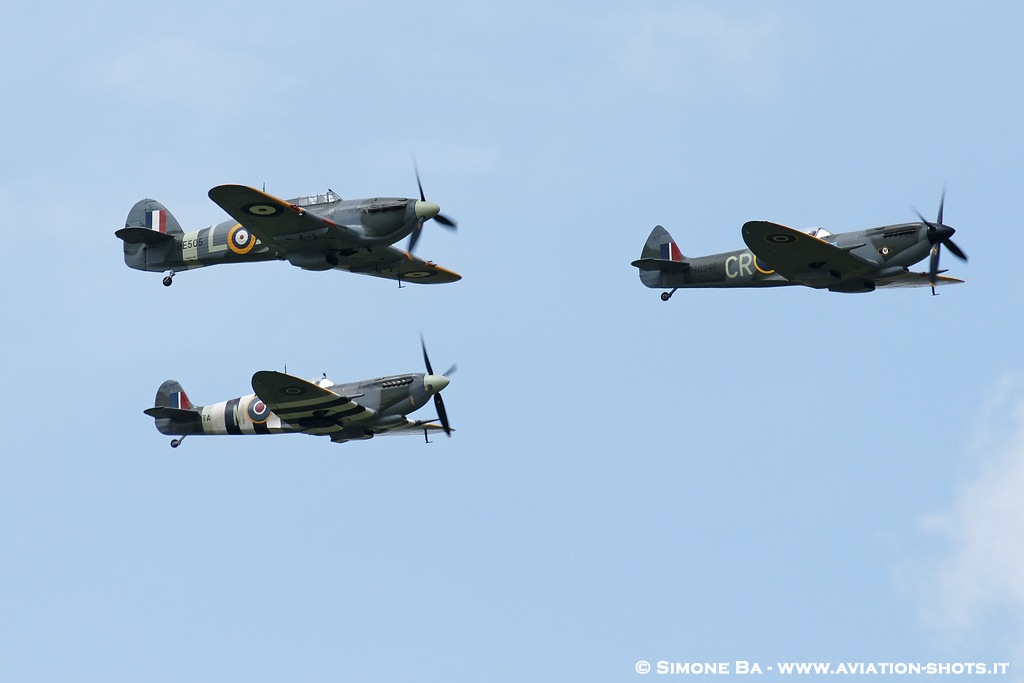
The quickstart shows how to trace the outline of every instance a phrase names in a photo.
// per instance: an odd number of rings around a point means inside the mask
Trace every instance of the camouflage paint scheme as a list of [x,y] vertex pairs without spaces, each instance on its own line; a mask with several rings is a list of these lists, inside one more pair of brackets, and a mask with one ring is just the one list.
[[[163,434],[179,436],[170,443],[176,448],[185,436],[204,434],[236,435],[249,434],[301,433],[327,436],[335,443],[367,439],[384,434],[426,434],[432,431],[445,431],[447,417],[442,415],[443,424],[422,420],[410,420],[405,416],[421,408],[433,397],[436,406],[440,398],[439,393],[450,383],[447,377],[430,373],[415,373],[342,384],[336,384],[325,377],[315,381],[308,381],[277,371],[259,371],[252,376],[253,393],[205,406],[192,405],[178,381],[166,380],[156,392],[155,406],[143,412],[155,419],[156,428]],[[438,410],[443,414],[443,404]]]
[[[942,204],[936,224],[925,220],[845,233],[833,234],[821,228],[802,231],[767,221],[752,221],[744,224],[741,231],[747,249],[694,258],[684,257],[670,233],[657,225],[648,237],[639,259],[631,262],[639,271],[641,282],[649,288],[671,288],[672,292],[662,292],[661,299],[667,301],[678,288],[770,287],[800,285],[837,292],[852,293],[870,292],[879,287],[921,287],[943,285],[962,283],[959,279],[943,276],[938,268],[939,247],[943,244],[964,261],[967,256],[949,239],[955,230],[942,224]],[[908,267],[930,256],[929,272],[911,272]]]
[[167,273],[163,284],[170,285],[175,272],[217,264],[281,260],[310,271],[336,269],[402,281],[434,284],[456,282],[462,276],[391,246],[421,228],[427,220],[438,215],[439,207],[430,201],[404,198],[380,198],[344,201],[332,192],[285,201],[246,186],[224,185],[210,189],[209,196],[234,219],[186,233],[165,206],[150,198],[135,203],[128,215],[124,228],[114,234],[123,241],[125,263],[133,269]]

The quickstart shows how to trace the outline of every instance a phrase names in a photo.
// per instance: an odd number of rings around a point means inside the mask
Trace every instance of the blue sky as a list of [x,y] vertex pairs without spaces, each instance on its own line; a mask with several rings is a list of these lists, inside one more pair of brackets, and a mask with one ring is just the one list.
[[[636,680],[635,661],[1009,661],[1009,680],[1024,680],[1024,498],[1024,370],[1020,350],[1018,253],[1022,169],[1021,8],[1015,3],[477,3],[180,3],[162,8],[107,2],[0,9],[6,104],[0,111],[0,201],[9,256],[1,273],[6,432],[0,463],[0,675],[9,680]],[[429,197],[460,222],[458,235],[427,228],[417,252],[465,276],[454,286],[419,287],[271,263],[183,272],[172,287],[124,265],[115,232],[137,199],[158,198],[188,230],[226,218],[205,194],[218,183],[248,183],[285,198],[332,188],[345,198],[415,195],[414,153]],[[963,286],[844,295],[809,290],[679,291],[667,305],[630,268],[653,224],[664,224],[689,256],[740,248],[740,225],[753,218],[841,232],[933,215],[946,186],[946,218],[971,261],[942,260]],[[246,394],[253,371],[270,368],[343,381],[421,370],[420,333],[436,366],[460,365],[444,397],[456,433],[451,439],[385,438],[340,446],[306,436],[191,438],[174,452],[143,413],[163,379],[176,378],[198,404]]]

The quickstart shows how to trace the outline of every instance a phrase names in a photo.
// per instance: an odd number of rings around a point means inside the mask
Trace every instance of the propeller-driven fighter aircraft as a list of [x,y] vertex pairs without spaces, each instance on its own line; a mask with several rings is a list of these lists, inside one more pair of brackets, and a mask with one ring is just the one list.
[[[125,264],[137,270],[164,272],[163,285],[170,286],[176,271],[224,263],[283,260],[306,270],[338,269],[401,281],[436,284],[458,281],[462,276],[411,255],[425,223],[431,219],[453,231],[457,224],[439,212],[439,205],[426,200],[417,174],[420,198],[385,198],[342,200],[333,191],[284,201],[248,186],[222,185],[209,190],[209,197],[231,216],[232,220],[185,233],[170,212],[158,201],[143,198],[132,207],[123,229],[114,232],[123,242]],[[409,236],[408,252],[390,246]]]
[[[188,434],[253,434],[300,433],[328,436],[335,443],[367,439],[384,434],[422,434],[429,441],[429,432],[443,431],[449,437],[452,431],[440,392],[449,384],[449,377],[457,369],[454,365],[442,374],[434,374],[425,346],[421,343],[427,373],[411,373],[337,385],[326,377],[310,382],[281,372],[257,371],[251,379],[253,393],[207,406],[193,406],[180,385],[174,380],[165,381],[158,390],[154,407],[143,411],[155,419],[156,428],[163,434],[177,436],[169,444],[176,449]],[[431,420],[410,420],[405,416],[424,406],[432,398],[440,425]]]
[[[654,228],[643,247],[641,258],[631,263],[639,269],[640,279],[648,288],[672,288],[660,295],[665,302],[680,288],[766,287],[796,285],[847,293],[871,292],[878,287],[904,287],[931,286],[933,295],[937,285],[956,284],[964,281],[942,275],[939,265],[940,248],[944,246],[957,257],[966,262],[966,254],[950,239],[956,230],[943,223],[944,192],[935,222],[928,221],[919,213],[920,222],[892,225],[851,232],[833,234],[821,228],[802,231],[767,221],[752,221],[744,224],[741,232],[748,249],[694,258],[684,256],[669,233],[660,226]],[[909,267],[930,256],[928,272],[911,272]]]

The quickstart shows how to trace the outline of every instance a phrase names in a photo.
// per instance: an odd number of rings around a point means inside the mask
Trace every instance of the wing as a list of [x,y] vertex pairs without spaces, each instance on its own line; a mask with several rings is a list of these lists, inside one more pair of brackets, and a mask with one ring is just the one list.
[[752,253],[786,279],[815,287],[828,287],[848,278],[862,276],[876,269],[875,264],[810,235],[788,227],[765,221],[752,221],[744,224],[742,231],[743,239]]
[[358,273],[395,280],[428,284],[438,284],[454,282],[461,279],[460,275],[439,266],[429,261],[425,261],[405,251],[392,247],[387,247],[366,251],[359,251],[350,255],[338,255],[339,267],[354,273]]
[[211,199],[233,218],[282,255],[324,250],[332,252],[338,263],[337,267],[353,272],[402,281],[435,284],[454,282],[461,279],[460,275],[391,246],[368,246],[360,237],[344,226],[313,214],[300,207],[250,187],[235,185],[223,185],[212,188],[208,193]]
[[[375,430],[377,436],[386,435],[422,435],[424,430],[431,432],[443,432],[444,430],[442,426],[431,420],[407,420],[406,424],[401,424],[389,427],[385,430]],[[455,431],[454,427],[451,431]]]
[[315,215],[300,207],[250,187],[235,185],[222,185],[212,188],[208,193],[209,197],[234,219],[251,231],[264,243],[272,246],[282,253],[293,251],[307,251],[327,246],[336,249],[359,245],[357,236],[334,222]]
[[307,381],[284,373],[273,371],[259,371],[252,376],[252,390],[280,419],[298,430],[309,434],[332,435],[343,431],[348,427],[357,426],[375,415],[375,411],[360,405],[351,399]]
[[[407,419],[404,424],[385,426],[373,426],[371,431],[374,437],[393,435],[403,435],[424,436],[424,432],[444,432],[443,426],[427,421],[412,421]],[[354,436],[350,433],[338,432],[331,435],[332,442],[343,443],[353,439],[368,438],[364,436]]]
[[[877,286],[892,287],[930,287],[931,283],[928,279],[928,273],[924,272],[907,272],[896,276],[881,279],[877,281]],[[936,279],[935,286],[941,285],[960,284],[965,281],[956,278],[940,275]]]

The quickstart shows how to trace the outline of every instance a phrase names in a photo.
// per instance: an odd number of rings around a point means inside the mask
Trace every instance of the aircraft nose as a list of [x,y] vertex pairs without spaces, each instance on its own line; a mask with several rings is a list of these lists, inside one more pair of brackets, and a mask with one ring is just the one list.
[[435,203],[423,200],[417,200],[415,204],[415,214],[418,218],[429,219],[435,217],[440,211],[440,207]]
[[442,375],[436,375],[428,374],[424,376],[424,386],[429,393],[438,393],[448,386],[450,380],[446,377]]

